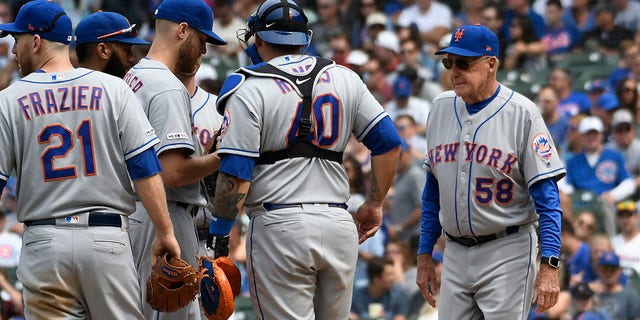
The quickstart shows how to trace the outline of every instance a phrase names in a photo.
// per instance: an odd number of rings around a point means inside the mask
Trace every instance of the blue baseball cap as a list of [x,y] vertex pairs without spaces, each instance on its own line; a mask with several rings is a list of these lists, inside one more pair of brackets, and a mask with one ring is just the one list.
[[497,36],[489,29],[481,25],[466,25],[458,28],[452,33],[449,46],[436,52],[435,55],[440,55],[445,53],[449,53],[461,56],[469,57],[488,56],[499,56],[499,42]]
[[28,33],[33,34],[37,34],[42,38],[51,41],[65,44],[69,44],[73,38],[72,33],[72,22],[63,9],[56,3],[52,1],[42,0],[36,0],[24,4],[19,11],[15,21],[16,22],[0,24],[0,37],[4,37],[11,34]]
[[609,251],[610,252],[604,252],[601,257],[600,257],[598,262],[599,266],[609,266],[620,267],[619,257],[613,252]]
[[393,89],[395,97],[400,98],[405,98],[411,96],[412,90],[412,84],[410,79],[406,77],[400,76],[401,77],[397,77],[393,84]]
[[599,97],[597,102],[599,107],[604,110],[606,111],[610,111],[615,109],[619,107],[619,101],[615,94],[614,94],[610,92],[605,92]]
[[121,14],[114,12],[107,12],[99,11],[89,15],[83,19],[78,24],[75,31],[76,43],[80,44],[87,43],[110,42],[118,42],[136,45],[147,45],[151,43],[136,37],[135,24],[131,25],[127,19]]
[[185,22],[189,24],[189,26],[201,32],[207,36],[207,42],[218,45],[223,45],[227,44],[223,39],[212,31],[213,27],[213,13],[211,8],[202,0],[163,0],[155,11],[155,19],[163,19],[179,23]]

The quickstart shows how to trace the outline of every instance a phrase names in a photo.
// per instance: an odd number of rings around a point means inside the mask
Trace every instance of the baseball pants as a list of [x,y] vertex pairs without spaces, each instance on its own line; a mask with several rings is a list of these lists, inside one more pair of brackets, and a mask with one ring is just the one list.
[[23,243],[17,275],[24,286],[25,319],[91,319],[95,320],[132,319],[143,319],[141,299],[139,293],[139,285],[129,239],[127,218],[122,215],[122,226],[88,226],[88,213],[75,215],[65,223],[65,218],[55,219],[61,222],[54,225],[27,226],[23,235]]
[[357,231],[351,215],[345,210],[324,205],[305,204],[298,207],[267,211],[261,206],[250,208],[246,211],[251,218],[247,242],[247,268],[250,292],[254,309],[259,319],[265,320],[280,319],[347,319],[350,311],[355,267],[358,250],[358,240]]
[[[148,320],[200,320],[200,310],[199,303],[197,299],[193,301],[185,307],[173,313],[165,313],[154,310],[151,307],[146,301],[146,282],[151,273],[151,248],[153,239],[155,236],[155,228],[147,212],[141,202],[136,202],[136,211],[133,215],[129,216],[131,239],[135,263],[137,268],[140,285],[141,298],[143,302],[143,309],[144,317]],[[193,219],[190,213],[186,212],[185,208],[178,205],[172,201],[168,201],[168,208],[173,226],[175,236],[180,246],[181,252],[181,258],[198,269],[198,262],[196,256],[198,253],[198,241],[195,230]]]
[[522,320],[527,319],[533,296],[533,288],[536,275],[537,236],[533,225],[520,226],[519,232],[472,247],[467,247],[447,239],[444,257],[438,313],[441,319],[469,319]]

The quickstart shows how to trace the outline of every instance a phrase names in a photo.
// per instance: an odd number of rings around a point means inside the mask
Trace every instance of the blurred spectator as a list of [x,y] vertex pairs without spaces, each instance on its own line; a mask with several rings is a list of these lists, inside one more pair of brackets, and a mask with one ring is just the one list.
[[617,26],[614,21],[615,9],[610,5],[605,3],[601,3],[594,9],[595,13],[595,28],[589,32],[585,33],[581,40],[577,46],[588,52],[600,52],[607,55],[611,55],[616,53],[623,40],[628,40],[633,41],[634,37],[634,31],[633,31],[621,26]]
[[615,93],[618,100],[620,104],[620,108],[628,110],[635,114],[636,105],[638,100],[638,93],[637,86],[638,88],[638,83],[636,79],[629,78],[625,78],[618,82],[615,88]]
[[561,253],[565,263],[565,267],[568,268],[569,276],[573,277],[574,276],[579,275],[575,278],[582,280],[583,275],[587,273],[590,268],[589,247],[587,243],[579,238],[577,235],[578,230],[574,228],[568,220],[563,218],[561,228]]
[[381,31],[376,37],[374,41],[373,51],[373,55],[380,63],[380,67],[385,74],[388,83],[393,83],[397,75],[398,70],[398,66],[400,62],[400,45],[398,37],[393,31]]
[[368,16],[365,23],[366,29],[366,37],[363,42],[361,46],[362,49],[369,52],[373,50],[373,43],[374,41],[380,33],[386,30],[393,30],[387,27],[389,22],[385,14],[378,12],[374,12]]
[[578,193],[583,200],[587,192],[593,197],[597,197],[597,201],[602,203],[599,207],[602,211],[600,218],[607,233],[611,236],[615,233],[614,217],[609,215],[605,207],[612,207],[617,202],[631,195],[635,190],[635,183],[626,170],[624,160],[621,154],[617,151],[604,147],[603,142],[603,133],[604,127],[600,119],[594,116],[583,119],[580,124],[579,130],[583,138],[583,152],[574,155],[567,163],[567,182],[571,186],[566,192],[570,194]]
[[590,111],[591,115],[599,118],[602,122],[604,126],[603,137],[605,141],[610,137],[612,126],[612,116],[615,111],[620,108],[620,103],[617,97],[614,93],[610,92],[603,92],[598,99],[596,104],[593,104]]
[[348,67],[355,72],[362,78],[364,70],[364,66],[369,60],[369,55],[365,52],[358,49],[350,51],[347,57],[346,62]]
[[414,262],[412,261],[409,246],[405,241],[398,239],[394,240],[391,240],[387,243],[385,251],[385,257],[394,262],[393,263],[394,277],[394,282],[401,287],[407,297],[410,297],[419,292],[419,288],[416,283],[416,278],[417,270]]
[[544,121],[547,126],[555,145],[558,147],[565,145],[568,125],[568,119],[565,114],[558,111],[558,98],[556,93],[551,86],[544,86],[538,91],[536,103],[541,112]]
[[[579,131],[579,125],[582,120],[587,116],[583,114],[579,114],[569,118],[565,145],[562,148],[561,155],[562,153],[562,158],[565,163],[576,154],[582,151],[582,136]],[[566,176],[562,179],[566,180]]]
[[551,72],[548,82],[554,89],[556,92],[560,101],[558,106],[559,110],[569,117],[573,116],[579,113],[588,114],[591,107],[591,103],[588,96],[581,92],[576,92],[572,91],[572,86],[570,72],[563,68],[554,68]]
[[573,0],[570,7],[570,10],[566,10],[563,19],[567,25],[575,25],[579,32],[581,36],[585,33],[592,30],[595,26],[595,16],[592,11],[590,7],[592,1],[588,0]]
[[[316,53],[320,56],[328,56],[330,49],[329,44],[332,36],[337,33],[342,32],[344,33],[346,24],[343,24],[342,17],[338,8],[338,0],[317,0],[316,2],[318,15],[318,21],[310,25],[310,29],[313,31],[312,44],[314,45]],[[349,41],[348,36],[346,41]]]
[[0,308],[2,319],[15,320],[24,319],[23,317],[24,307],[22,293],[16,289],[12,283],[8,279],[4,272],[0,268],[0,295],[2,298],[2,304]]
[[600,97],[608,89],[607,84],[604,80],[598,79],[593,79],[585,83],[585,88],[587,91],[588,96],[592,106],[597,104]]
[[400,76],[396,78],[393,84],[393,91],[394,99],[387,104],[386,110],[393,121],[400,115],[405,114],[412,116],[416,122],[418,127],[418,133],[422,133],[426,132],[426,124],[431,105],[429,101],[419,98],[413,95],[413,87],[411,82],[408,78]]
[[511,37],[510,29],[509,28],[513,19],[517,16],[528,16],[532,24],[535,34],[539,39],[543,36],[546,25],[542,16],[531,10],[528,0],[506,0],[507,8],[505,16],[505,26],[503,27],[503,31],[507,40],[510,41]]
[[625,161],[627,170],[636,183],[636,191],[634,200],[640,200],[638,192],[640,191],[640,165],[640,139],[636,138],[635,134],[634,119],[632,113],[629,110],[623,109],[617,111],[613,114],[612,121],[613,140],[606,145],[614,150],[620,151]]
[[590,288],[587,283],[580,283],[571,289],[570,291],[574,308],[573,316],[572,319],[587,320],[611,320],[611,318],[605,313],[597,308],[597,303],[594,297],[595,293]]
[[349,20],[351,23],[351,39],[353,48],[362,48],[366,43],[368,35],[368,30],[366,25],[366,21],[369,15],[379,11],[380,9],[376,0],[352,0],[357,2],[357,14],[354,15],[353,19]]
[[615,24],[626,28],[636,32],[640,30],[640,5],[637,1],[621,0],[612,0],[613,4],[616,11],[615,20]]
[[214,52],[219,53],[218,57],[225,59],[224,63],[230,64],[232,68],[238,67],[244,65],[245,55],[241,47],[237,38],[237,30],[245,28],[246,24],[246,20],[242,20],[241,18],[234,14],[233,7],[234,0],[216,0],[213,10],[215,17],[213,24],[213,28],[220,37],[228,43],[222,46],[207,44],[207,51],[206,58],[213,58]]
[[[489,3],[484,7],[483,11],[482,24],[488,28],[495,33],[498,38],[499,42],[499,61],[504,61],[507,46],[508,42],[503,31],[504,23],[504,12],[498,4],[494,3]],[[498,68],[502,69],[502,64],[500,64]]]
[[[588,243],[590,251],[590,266],[589,271],[585,273],[584,278],[581,282],[585,282],[589,283],[591,288],[598,292],[602,290],[602,284],[598,281],[598,276],[597,272],[599,268],[600,257],[606,252],[614,251],[611,244],[610,237],[605,234],[597,233],[590,238]],[[625,283],[622,280],[621,283]]]
[[[233,0],[233,10],[234,14],[242,20],[247,21],[250,16],[254,14],[257,11],[259,4],[263,1],[259,0]],[[216,14],[214,10],[214,15]],[[216,31],[217,33],[217,28]]]
[[401,54],[400,59],[401,63],[398,67],[399,70],[413,69],[416,73],[416,76],[423,81],[430,81],[435,78],[433,70],[426,68],[423,59],[422,53],[420,50],[420,46],[417,40],[411,38],[405,39],[400,42],[400,52]]
[[360,163],[353,155],[347,154],[343,161],[343,166],[347,175],[349,182],[350,195],[347,203],[348,207],[347,210],[354,215],[359,206],[364,202],[367,188],[365,181],[365,177]]
[[503,68],[506,70],[516,70],[522,74],[532,74],[540,70],[547,68],[547,63],[546,48],[540,39],[536,34],[533,26],[528,16],[516,16],[512,18],[509,26],[510,34],[510,41],[507,50]]
[[555,60],[569,53],[579,39],[579,33],[575,26],[566,24],[562,19],[564,12],[564,7],[560,0],[547,0],[545,15],[547,25],[544,36],[540,38],[545,47],[547,55],[551,60]]
[[351,156],[356,159],[359,163],[364,176],[367,177],[369,176],[371,170],[370,163],[371,158],[371,154],[368,148],[362,143],[357,141],[355,137],[351,137],[343,154]]
[[394,190],[393,199],[389,212],[388,220],[389,226],[389,234],[392,239],[398,238],[408,242],[411,236],[418,235],[420,224],[422,200],[422,187],[425,183],[426,177],[420,163],[414,160],[409,144],[402,140],[400,159],[398,163],[397,173],[392,185]]
[[384,106],[393,98],[393,94],[391,85],[387,81],[379,60],[374,57],[370,57],[369,61],[363,66],[363,75],[362,77],[369,90],[378,101]]
[[608,85],[610,89],[616,88],[619,82],[623,79],[629,76],[631,72],[631,68],[633,64],[634,57],[640,53],[640,46],[634,42],[628,41],[623,41],[619,49],[619,58],[617,67],[611,72],[608,78]]
[[471,25],[482,24],[483,12],[485,1],[483,0],[461,0],[461,11],[455,14],[453,21],[453,30],[463,25]]
[[640,219],[638,215],[638,210],[634,201],[627,200],[619,203],[616,208],[618,228],[621,232],[610,240],[615,253],[619,256],[621,267],[634,269],[640,275],[640,227],[639,225]]
[[[533,0],[532,2],[531,9],[539,15],[544,17],[546,12],[546,7],[548,3],[548,0]],[[563,8],[570,8],[573,1],[571,0],[561,0],[561,4]],[[547,23],[549,22],[545,20]]]
[[423,160],[425,153],[427,149],[427,145],[426,140],[424,136],[418,133],[418,127],[416,122],[411,115],[406,114],[402,114],[397,116],[394,122],[396,128],[400,136],[403,140],[407,141],[411,148],[413,158],[416,160]]
[[369,285],[362,288],[358,288],[354,291],[350,319],[374,319],[405,320],[408,314],[408,300],[405,294],[400,287],[394,284],[393,279],[393,262],[387,258],[377,257],[370,260],[367,267],[367,271],[369,278]]
[[[416,0],[414,5],[404,8],[398,19],[398,24],[401,28],[400,37],[404,39],[408,38],[411,33],[411,29],[417,30],[420,38],[427,47],[435,49],[443,36],[450,32],[453,22],[451,9],[446,5],[434,0]],[[425,50],[429,54],[432,50]]]
[[335,61],[336,63],[344,66],[348,66],[347,59],[351,51],[351,46],[347,34],[343,32],[336,32],[331,36],[329,44],[329,52],[327,53],[331,59]]
[[21,236],[13,232],[9,232],[4,229],[7,222],[6,215],[4,211],[0,210],[0,230],[5,230],[0,232],[0,268],[16,268],[18,265],[18,260],[21,252],[22,240]]
[[587,242],[596,229],[597,220],[593,212],[589,211],[583,211],[577,214],[572,224],[572,227],[575,232],[576,238],[583,242]]
[[17,217],[17,200],[16,202],[17,194],[16,195],[17,187],[17,182],[15,176],[10,176],[0,198],[1,205],[1,209],[6,215],[6,222],[0,232],[13,232],[22,235],[24,228],[22,223],[18,222]]
[[632,289],[626,287],[620,284],[619,280],[622,273],[618,256],[613,252],[605,252],[599,259],[598,277],[602,284],[602,290],[596,294],[601,309],[609,315],[612,319],[631,320],[640,318],[640,295]]

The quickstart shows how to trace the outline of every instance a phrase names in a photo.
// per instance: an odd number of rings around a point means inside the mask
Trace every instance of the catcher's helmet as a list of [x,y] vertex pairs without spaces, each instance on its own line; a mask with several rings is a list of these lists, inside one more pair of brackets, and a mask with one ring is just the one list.
[[257,33],[261,39],[268,43],[286,45],[307,45],[311,37],[311,32],[307,27],[308,20],[300,6],[292,0],[265,0],[259,7],[256,13],[248,19],[248,31],[245,35],[245,41],[253,35]]

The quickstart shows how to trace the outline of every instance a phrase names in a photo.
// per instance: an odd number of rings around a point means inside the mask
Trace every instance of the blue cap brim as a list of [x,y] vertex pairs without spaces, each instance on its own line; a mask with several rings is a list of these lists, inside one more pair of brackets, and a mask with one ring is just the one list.
[[480,53],[457,47],[448,47],[443,49],[436,52],[435,55],[439,55],[447,53],[453,54],[466,57],[475,57],[482,56],[482,54]]
[[22,30],[17,27],[16,27],[15,23],[7,23],[3,24],[0,24],[0,37],[5,37],[11,34],[16,33],[22,33],[26,32]]
[[219,36],[212,31],[208,30],[199,30],[201,29],[198,30],[207,36],[207,40],[205,40],[209,43],[217,45],[225,45],[228,43],[225,41]]
[[150,45],[151,43],[142,39],[133,37],[131,38],[127,38],[114,41],[117,42],[135,45]]
[[305,45],[309,42],[309,38],[307,34],[302,32],[282,31],[271,30],[267,31],[261,31],[257,32],[260,38],[268,43],[286,45]]

